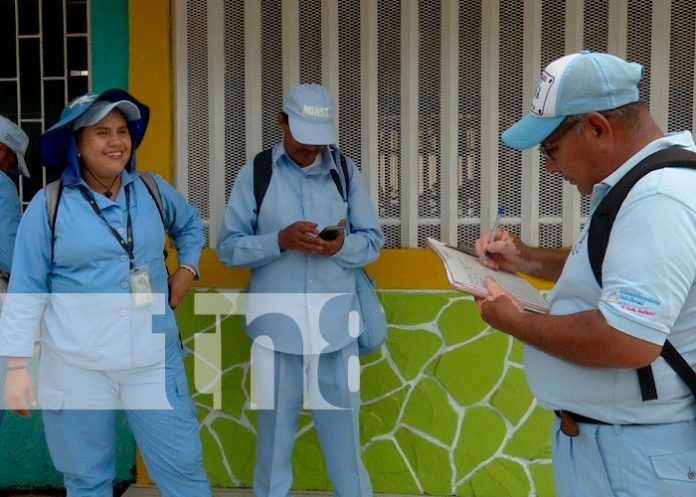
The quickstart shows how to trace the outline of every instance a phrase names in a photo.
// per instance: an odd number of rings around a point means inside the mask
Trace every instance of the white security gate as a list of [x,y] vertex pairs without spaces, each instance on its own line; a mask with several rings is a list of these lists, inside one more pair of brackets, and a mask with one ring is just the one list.
[[339,107],[339,146],[362,167],[390,248],[422,246],[427,235],[450,242],[474,240],[482,230],[488,229],[499,206],[504,208],[503,225],[533,244],[552,247],[570,244],[588,214],[588,200],[557,176],[546,174],[538,149],[520,152],[506,148],[500,140],[500,133],[525,113],[541,69],[555,58],[584,48],[614,53],[645,65],[642,96],[666,131],[691,129],[694,117],[694,87],[695,1],[681,0],[211,0],[175,0],[177,167],[178,185],[200,209],[207,224],[209,245],[213,245],[232,183],[243,162],[281,138],[274,118],[281,109],[283,93],[299,82],[320,82],[335,92]]

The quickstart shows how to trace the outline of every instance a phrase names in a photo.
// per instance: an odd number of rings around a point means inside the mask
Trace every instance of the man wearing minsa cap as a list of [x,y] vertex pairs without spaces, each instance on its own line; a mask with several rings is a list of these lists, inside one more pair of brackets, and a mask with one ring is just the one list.
[[[16,185],[9,176],[10,173],[17,173],[29,178],[29,174],[24,157],[28,146],[29,139],[26,133],[17,125],[5,117],[0,115],[0,312],[2,307],[11,269],[16,235],[21,216],[21,207]],[[5,364],[5,359],[0,357],[0,394],[4,392]],[[4,412],[3,395],[0,395],[0,425],[1,424]]]
[[[252,349],[252,373],[257,414],[257,436],[254,489],[258,497],[287,497],[292,485],[292,454],[305,387],[308,393],[308,403],[336,496],[371,497],[372,488],[361,458],[358,417],[360,403],[357,335],[350,326],[355,288],[355,270],[377,258],[384,239],[362,175],[351,159],[345,159],[349,179],[344,182],[339,152],[333,146],[337,141],[335,102],[331,94],[319,84],[299,84],[287,94],[277,119],[283,140],[257,157],[266,157],[269,178],[264,196],[259,194],[259,172],[263,167],[252,159],[240,171],[233,186],[217,245],[218,257],[228,266],[251,268],[246,304],[246,332],[254,342]],[[342,227],[334,237],[319,233],[331,224]],[[347,202],[337,186],[347,184]]]
[[[599,202],[621,189],[615,185],[645,159],[672,147],[667,167],[648,172],[630,189],[615,217],[601,265],[595,276],[588,254],[595,253],[597,231],[589,228],[594,222],[600,227],[602,218],[589,217],[571,250],[533,248],[505,230],[484,234],[475,245],[481,258],[488,249],[493,269],[524,272],[556,282],[549,295],[550,315],[526,313],[492,278],[485,281],[491,296],[477,301],[483,319],[492,326],[525,342],[525,369],[528,381],[540,405],[555,412],[552,440],[555,482],[558,497],[655,497],[696,495],[696,405],[687,385],[660,355],[667,339],[692,368],[696,360],[696,170],[671,165],[691,159],[696,148],[690,131],[665,134],[639,99],[639,83],[643,73],[641,65],[604,53],[583,52],[559,58],[544,69],[529,112],[501,136],[506,145],[521,150],[539,146],[548,172],[557,172],[584,194],[591,194],[591,213],[605,209]],[[674,153],[686,155],[674,160]]]
[[0,213],[0,262],[0,277],[5,276],[10,272],[11,268],[15,237],[21,214],[20,201],[16,186],[8,174],[17,173],[29,178],[29,174],[24,157],[28,146],[29,139],[26,133],[18,126],[4,116],[0,116]]

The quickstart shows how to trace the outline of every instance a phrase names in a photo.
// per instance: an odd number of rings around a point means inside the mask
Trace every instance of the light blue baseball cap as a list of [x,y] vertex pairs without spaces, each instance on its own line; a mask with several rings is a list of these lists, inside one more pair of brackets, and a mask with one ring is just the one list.
[[288,123],[293,137],[298,143],[314,145],[326,145],[335,144],[337,140],[337,132],[335,123],[336,105],[333,97],[327,89],[318,84],[301,84],[294,87],[286,96],[283,103],[283,110],[288,116]]
[[612,54],[583,51],[556,60],[547,66],[542,73],[530,106],[530,112],[502,134],[502,141],[511,148],[522,150],[530,148],[540,143],[550,135],[567,116],[584,114],[588,112],[610,110],[639,100],[639,84],[643,71],[642,65],[634,62],[628,62]]

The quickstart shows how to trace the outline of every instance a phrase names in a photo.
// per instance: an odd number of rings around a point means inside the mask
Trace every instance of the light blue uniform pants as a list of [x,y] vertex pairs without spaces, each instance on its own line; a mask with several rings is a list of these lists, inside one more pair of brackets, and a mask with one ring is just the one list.
[[553,457],[555,483],[558,497],[696,497],[696,425],[695,421],[650,425],[604,425],[580,423],[580,436],[568,437],[560,431],[557,417],[554,426]]
[[[362,461],[359,439],[359,410],[360,402],[359,391],[350,391],[348,380],[348,362],[351,355],[358,357],[357,343],[353,342],[344,349],[319,356],[318,373],[320,391],[325,400],[342,409],[324,409],[311,411],[319,441],[325,458],[329,476],[334,486],[336,497],[372,497],[372,490],[368,475]],[[305,363],[304,356],[274,352],[275,358],[275,409],[257,410],[257,439],[254,478],[254,490],[257,497],[287,497],[292,484],[292,455],[297,429],[298,418],[303,402],[303,382]]]
[[[189,393],[181,353],[168,346],[165,376],[167,395],[173,410],[125,410],[124,415],[143,457],[148,473],[165,497],[206,497],[211,495],[209,483],[202,464],[202,454],[195,408]],[[63,475],[68,497],[111,497],[113,480],[115,476],[115,422],[116,412],[112,410],[43,410],[43,419],[47,443],[54,465]]]

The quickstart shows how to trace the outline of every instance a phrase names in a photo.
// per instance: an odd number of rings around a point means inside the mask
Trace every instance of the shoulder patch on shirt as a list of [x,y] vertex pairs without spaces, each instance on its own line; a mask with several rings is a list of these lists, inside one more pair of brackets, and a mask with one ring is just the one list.
[[622,290],[611,292],[604,300],[607,304],[622,313],[627,314],[650,318],[655,316],[660,305],[660,302],[651,296],[641,295],[633,292]]

